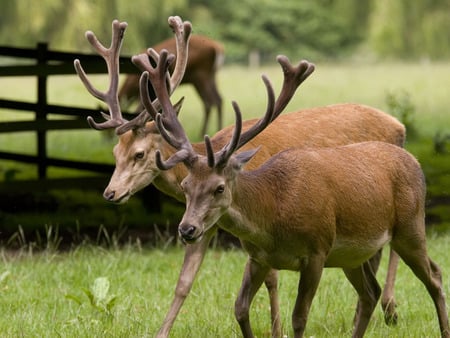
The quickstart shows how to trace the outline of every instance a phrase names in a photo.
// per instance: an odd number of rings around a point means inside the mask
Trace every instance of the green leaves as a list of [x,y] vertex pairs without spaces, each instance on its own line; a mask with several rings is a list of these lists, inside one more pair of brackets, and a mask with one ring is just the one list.
[[[83,288],[82,290],[87,297],[92,308],[101,313],[104,313],[108,315],[112,315],[112,310],[115,304],[117,297],[109,294],[110,287],[110,283],[107,277],[99,277],[94,280],[93,284],[90,289]],[[67,294],[65,297],[76,302],[81,306],[83,304],[83,300],[81,298],[71,294]]]

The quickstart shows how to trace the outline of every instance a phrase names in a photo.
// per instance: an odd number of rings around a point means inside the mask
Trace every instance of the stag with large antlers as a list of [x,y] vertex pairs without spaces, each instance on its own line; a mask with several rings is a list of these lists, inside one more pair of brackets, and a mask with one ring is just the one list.
[[[159,149],[164,157],[170,157],[174,152],[174,148],[163,140],[146,109],[136,118],[127,122],[122,116],[117,98],[118,62],[120,47],[126,24],[115,21],[113,25],[113,38],[109,51],[99,43],[91,31],[86,34],[88,39],[104,58],[108,65],[111,89],[106,93],[101,93],[90,84],[78,61],[74,61],[79,76],[91,94],[107,103],[111,115],[105,123],[97,123],[90,117],[89,122],[94,129],[115,128],[120,140],[114,149],[116,168],[103,195],[109,202],[124,203],[137,191],[152,183],[160,190],[180,201],[184,201],[184,196],[179,184],[188,173],[184,165],[178,165],[167,171],[161,171],[155,164],[155,150]],[[353,104],[339,104],[299,111],[279,116],[261,133],[244,145],[241,149],[253,148],[261,144],[260,150],[247,165],[247,169],[254,169],[279,151],[292,147],[317,147],[334,146],[370,140],[379,140],[402,146],[405,138],[405,127],[389,115],[370,107]],[[217,231],[217,226],[206,230],[201,240],[193,244],[186,245],[183,265],[175,291],[175,297],[159,332],[158,337],[167,337],[179,311],[192,286],[193,282],[202,262],[211,239]],[[282,90],[276,104],[276,115],[280,114],[293,95],[298,85],[312,72],[313,68],[309,63],[302,62],[296,67],[291,66],[287,58],[280,56],[279,61],[285,78]],[[178,48],[175,70],[170,79],[170,93],[174,90],[182,75],[187,53],[185,45],[189,38],[190,27],[187,22],[181,23],[179,18],[170,18],[169,23],[177,36]],[[277,295],[277,275],[275,270],[265,279],[270,295],[274,336],[281,336]],[[392,281],[385,286],[383,296],[387,321],[396,320],[395,303],[393,298],[393,278],[387,278]],[[212,139],[212,147],[216,150],[220,149],[227,141],[233,130],[229,127],[217,133]],[[141,69],[153,72],[146,53],[132,58]],[[199,143],[191,145],[197,153],[204,154],[204,145]],[[396,267],[395,260],[390,260],[389,276],[395,276]],[[247,130],[255,121],[243,121],[243,130]],[[375,272],[378,267],[379,255],[372,260]],[[159,110],[159,102],[153,101],[154,110]],[[150,55],[159,60],[159,55],[150,50]],[[142,95],[149,105],[147,95]],[[145,91],[145,77],[142,82]],[[173,59],[167,55],[163,58]]]
[[427,255],[425,227],[425,179],[419,163],[406,150],[391,144],[376,141],[359,143],[345,146],[307,150],[291,148],[273,156],[254,171],[241,171],[259,149],[236,152],[262,131],[273,119],[276,114],[273,90],[267,79],[263,77],[268,93],[267,110],[263,117],[247,130],[242,133],[242,117],[238,105],[233,101],[236,121],[231,140],[218,151],[214,151],[210,138],[205,136],[206,156],[195,152],[180,123],[163,85],[157,88],[164,114],[155,112],[157,125],[163,138],[178,151],[164,161],[160,152],[156,152],[156,164],[162,170],[168,170],[180,163],[184,164],[190,173],[180,182],[186,198],[186,209],[178,228],[180,236],[188,243],[195,243],[216,223],[240,239],[249,256],[239,294],[235,304],[235,314],[244,337],[253,337],[249,316],[249,309],[256,292],[270,271],[284,269],[300,272],[298,294],[292,316],[294,337],[299,338],[303,336],[310,308],[324,267],[340,267],[358,294],[358,304],[354,319],[353,337],[363,337],[381,292],[373,268],[368,260],[389,243],[426,287],[435,305],[442,337],[450,337],[450,331],[440,269]]

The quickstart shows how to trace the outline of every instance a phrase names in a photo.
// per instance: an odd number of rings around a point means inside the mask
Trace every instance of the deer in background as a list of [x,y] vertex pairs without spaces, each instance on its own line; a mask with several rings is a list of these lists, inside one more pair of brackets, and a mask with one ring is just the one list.
[[292,316],[294,338],[303,337],[310,308],[324,267],[340,267],[358,294],[358,303],[354,319],[353,337],[363,337],[381,292],[369,259],[389,243],[427,289],[435,306],[442,337],[450,337],[450,331],[440,269],[427,255],[425,225],[425,202],[426,188],[424,175],[417,160],[404,149],[388,143],[376,141],[359,143],[337,147],[309,149],[290,148],[273,156],[254,171],[241,170],[255,155],[259,148],[236,152],[259,134],[277,115],[273,90],[268,80],[263,77],[268,93],[268,103],[265,115],[247,130],[242,133],[242,116],[237,103],[233,102],[236,118],[234,130],[229,142],[216,152],[210,138],[205,136],[206,156],[195,151],[179,121],[161,77],[154,89],[164,112],[157,112],[151,104],[144,104],[154,117],[162,137],[178,151],[163,161],[160,150],[156,152],[156,163],[160,170],[169,170],[181,162],[190,172],[180,183],[186,198],[186,209],[178,228],[181,238],[188,243],[195,243],[217,223],[224,229],[239,238],[249,256],[240,290],[235,305],[235,315],[244,337],[253,337],[249,316],[249,309],[254,296],[270,271],[285,269],[300,272],[298,292]]
[[[94,96],[107,103],[110,111],[109,121],[97,123],[91,118],[87,119],[94,129],[115,129],[120,138],[114,149],[116,168],[104,193],[104,198],[113,203],[124,203],[136,192],[152,183],[160,190],[180,201],[184,201],[184,195],[180,187],[180,182],[188,173],[185,167],[181,164],[168,171],[161,171],[155,164],[155,151],[159,148],[165,158],[171,156],[176,150],[162,139],[154,123],[146,110],[133,120],[127,122],[122,116],[117,98],[117,87],[119,74],[118,61],[120,46],[126,24],[113,23],[113,41],[109,52],[105,52],[91,31],[87,33],[88,39],[94,47],[105,59],[108,65],[111,83],[107,92],[100,93],[90,84],[79,63],[75,60],[75,67],[87,89]],[[303,110],[281,115],[269,125],[267,129],[243,146],[251,148],[262,145],[260,150],[246,166],[250,169],[256,168],[271,156],[289,147],[319,147],[340,145],[369,140],[381,140],[402,146],[405,138],[405,127],[391,116],[373,108],[355,104],[339,104]],[[167,337],[179,311],[191,289],[195,277],[201,265],[210,241],[217,231],[217,226],[206,231],[200,241],[186,245],[183,265],[175,291],[175,296],[158,335],[160,337]],[[277,114],[281,113],[299,85],[314,69],[311,64],[303,62],[294,68],[285,57],[278,57],[284,76],[284,82],[276,108]],[[185,27],[169,18],[169,22],[174,30],[179,44],[176,61],[175,70],[169,78],[171,91],[175,89],[182,76],[183,64],[187,57],[186,39],[189,27],[184,22]],[[269,291],[274,336],[281,336],[277,295],[277,275],[275,270],[266,277],[266,285]],[[392,321],[397,318],[393,296],[393,283],[396,269],[395,260],[390,259],[389,269],[390,283],[383,288],[386,301],[386,321]],[[217,150],[224,146],[232,133],[232,126],[219,131],[214,137],[212,147]],[[142,69],[153,72],[146,53],[133,57],[133,61]],[[192,145],[197,153],[205,153],[203,142]],[[243,129],[247,130],[256,120],[243,121]],[[374,271],[378,269],[379,255],[372,259]],[[159,104],[156,99],[152,104],[159,110]],[[147,90],[144,77],[142,91]],[[152,53],[153,57],[158,60],[159,55]],[[143,95],[143,99],[148,99],[148,95]]]
[[[205,36],[199,35],[192,35],[189,40],[189,52],[185,72],[180,84],[192,84],[200,97],[204,107],[204,118],[201,130],[201,137],[205,134],[207,129],[212,108],[217,109],[218,126],[218,130],[222,129],[223,125],[222,106],[222,100],[216,81],[216,73],[223,64],[224,60],[224,49],[221,44]],[[137,110],[139,113],[142,109],[139,93],[139,82],[140,74],[128,74],[118,93],[118,97],[123,108],[130,106],[136,99],[139,103]],[[172,38],[164,41],[152,47],[153,50],[159,53],[163,49],[175,54],[176,52],[176,40]],[[173,72],[173,66],[172,66],[168,71]]]

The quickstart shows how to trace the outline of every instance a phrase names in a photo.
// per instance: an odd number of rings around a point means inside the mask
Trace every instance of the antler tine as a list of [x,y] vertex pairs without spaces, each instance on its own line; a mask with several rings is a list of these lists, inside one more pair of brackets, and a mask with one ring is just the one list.
[[[169,97],[179,85],[184,75],[187,63],[188,55],[188,43],[192,30],[192,26],[190,22],[186,21],[183,22],[181,18],[177,16],[171,16],[167,20],[175,35],[177,53],[175,66],[172,76],[168,76],[169,80]],[[153,68],[149,61],[149,57],[159,65],[160,56],[156,51],[149,47],[146,54],[143,53],[133,57],[132,62],[142,70],[151,73]],[[147,110],[143,110],[137,117],[118,128],[116,131],[119,135],[131,129],[138,128],[145,125],[146,121],[152,118]],[[153,102],[154,107],[158,111],[160,108],[159,100],[156,98]],[[143,95],[141,90],[141,96]]]
[[[255,124],[249,129],[241,135],[238,143],[233,151],[240,148],[248,142],[264,129],[275,119],[274,114],[276,113],[275,106],[275,96],[273,88],[267,76],[263,75],[262,79],[266,87],[268,99],[266,111],[263,117]],[[232,106],[236,111],[237,103],[236,106]]]
[[94,87],[88,78],[78,59],[74,60],[74,66],[77,73],[83,83],[90,94],[107,104],[110,114],[110,120],[102,123],[96,123],[90,115],[87,119],[92,128],[99,130],[113,128],[115,128],[127,121],[122,116],[118,96],[119,70],[119,61],[120,51],[123,39],[124,33],[127,27],[127,22],[112,21],[112,36],[110,48],[107,48],[100,42],[92,31],[86,31],[86,38],[99,55],[103,57],[107,65],[110,84],[107,91],[102,92]]
[[180,17],[176,16],[170,16],[168,19],[169,24],[172,28],[175,34],[176,42],[176,47],[177,51],[176,62],[175,68],[170,80],[170,94],[179,86],[184,75],[187,63],[189,42],[190,37],[192,30],[192,24],[188,21],[183,22]]
[[239,142],[241,137],[242,127],[242,114],[238,105],[234,100],[232,104],[235,114],[235,124],[230,142],[224,146],[221,150],[214,154],[211,141],[208,135],[205,136],[205,144],[207,152],[207,156],[208,164],[211,168],[222,165],[222,164],[226,163],[229,158],[235,150],[239,148]]
[[315,69],[315,65],[303,59],[296,67],[292,66],[292,65],[287,57],[283,55],[277,56],[277,60],[281,66],[283,71],[284,77],[283,85],[278,98],[275,104],[275,111],[273,116],[273,120],[282,112],[293,96],[300,84],[304,81],[313,73]]

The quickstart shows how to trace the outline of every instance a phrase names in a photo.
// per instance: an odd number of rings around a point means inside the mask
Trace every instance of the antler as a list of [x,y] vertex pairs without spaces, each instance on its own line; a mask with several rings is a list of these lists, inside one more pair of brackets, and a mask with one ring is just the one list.
[[[208,166],[213,167],[220,166],[227,162],[230,157],[233,153],[251,140],[263,130],[280,114],[294,94],[297,88],[314,70],[314,65],[306,61],[302,61],[297,67],[293,67],[286,56],[278,56],[278,61],[282,66],[284,77],[284,83],[280,94],[276,102],[272,85],[267,77],[263,75],[262,78],[266,87],[268,97],[268,101],[266,111],[263,117],[249,129],[242,134],[242,115],[237,102],[232,102],[236,118],[236,124],[230,142],[214,154],[211,141],[209,137],[205,135],[205,142],[207,153]],[[160,93],[164,87],[160,86],[157,94],[163,106],[164,117],[155,112],[156,122],[162,136],[166,141],[178,150],[175,154],[170,157],[166,162],[162,160],[160,152],[156,152],[156,161],[157,165],[161,170],[165,170],[169,169],[178,163],[183,161],[188,167],[197,156],[192,147],[170,103],[168,96],[164,93]],[[161,94],[163,94],[166,102],[163,105]],[[160,77],[159,81],[161,85],[163,78]]]
[[87,31],[85,35],[87,39],[93,47],[104,59],[107,65],[110,83],[108,90],[104,92],[97,90],[88,79],[87,76],[78,59],[74,61],[75,70],[88,91],[95,97],[107,104],[110,114],[110,120],[102,123],[96,123],[90,115],[87,119],[91,127],[98,130],[110,128],[114,128],[124,123],[117,94],[118,90],[119,76],[119,60],[120,50],[125,30],[127,27],[127,23],[114,20],[112,23],[112,40],[109,49],[103,46],[92,31]]
[[275,110],[274,119],[282,112],[293,96],[298,87],[304,81],[312,74],[315,69],[315,65],[303,59],[296,67],[293,67],[288,58],[284,55],[280,55],[276,57],[278,62],[281,65],[284,77],[283,85],[279,96],[275,104]]
[[[127,23],[114,20],[112,24],[112,39],[110,48],[105,48],[99,41],[93,32],[90,31],[86,32],[86,37],[94,48],[104,59],[107,65],[110,82],[109,88],[106,92],[102,92],[96,89],[89,80],[78,59],[73,62],[78,75],[88,91],[95,97],[107,104],[110,114],[108,121],[101,123],[97,123],[90,115],[87,122],[95,129],[99,130],[112,128],[116,128],[116,133],[119,135],[129,130],[144,127],[146,122],[150,117],[146,111],[141,112],[137,117],[130,121],[123,118],[118,97],[119,67],[119,62],[120,50]],[[172,16],[167,20],[176,37],[176,45],[178,57],[174,72],[172,76],[167,75],[170,80],[170,95],[180,83],[184,74],[187,62],[188,48],[188,43],[192,28],[190,22],[183,22],[180,17]],[[155,50],[149,49],[149,56],[145,55],[149,64],[148,57],[158,60],[159,56]],[[159,110],[159,104],[156,99],[154,103],[157,110]]]
[[242,115],[239,107],[237,103],[233,101],[232,103],[236,119],[235,125],[232,137],[229,143],[216,153],[212,153],[212,145],[208,136],[205,136],[205,141],[207,152],[208,163],[210,167],[220,166],[226,163],[235,150],[240,148],[266,128],[275,118],[274,115],[276,113],[275,106],[275,96],[273,88],[268,78],[263,74],[262,79],[266,87],[268,99],[265,115],[255,123],[252,127],[242,134],[241,135],[242,125]]
[[[171,95],[181,82],[185,72],[188,58],[188,52],[189,40],[192,30],[192,25],[189,21],[182,22],[180,18],[176,16],[170,16],[168,21],[173,30],[175,35],[177,55],[174,70],[171,76],[166,68],[166,75],[168,80],[169,92],[169,96]],[[145,73],[145,71],[152,73],[154,68],[151,64],[150,59],[156,64],[158,64],[161,56],[152,48],[148,48],[147,53],[142,53],[132,57],[132,62]],[[116,131],[119,135],[131,129],[139,128],[141,126],[145,125],[146,121],[155,117],[150,115],[148,109],[144,109],[137,117],[118,128]],[[144,100],[149,100],[148,87],[145,91],[145,94],[142,86],[140,86],[141,102]],[[160,110],[160,103],[157,97],[152,103],[157,112]],[[153,84],[152,80],[149,82]]]
[[[169,67],[175,58],[173,54],[169,54],[166,50],[162,50],[155,67],[151,66],[141,75],[140,84],[140,89],[143,106],[150,116],[154,118],[162,137],[172,146],[178,150],[167,162],[163,162],[158,151],[156,155],[156,159],[159,166],[165,170],[169,169],[179,162],[184,161],[190,162],[196,155],[186,134],[177,117],[177,111],[182,103],[178,103],[174,107],[170,101],[170,96],[169,89],[167,85],[167,72]],[[163,114],[159,113],[154,104],[151,102],[148,91],[148,80],[152,84],[162,110]]]
[[[287,57],[283,55],[277,56],[277,60],[280,64],[284,75],[284,79],[281,91],[274,105],[272,116],[271,120],[267,122],[272,122],[285,108],[293,96],[300,84],[308,78],[312,74],[315,69],[315,65],[305,60],[303,60],[294,68]],[[238,147],[237,145],[236,150],[240,148],[247,143],[259,133],[267,126],[261,120],[256,124],[254,125],[240,136]]]

